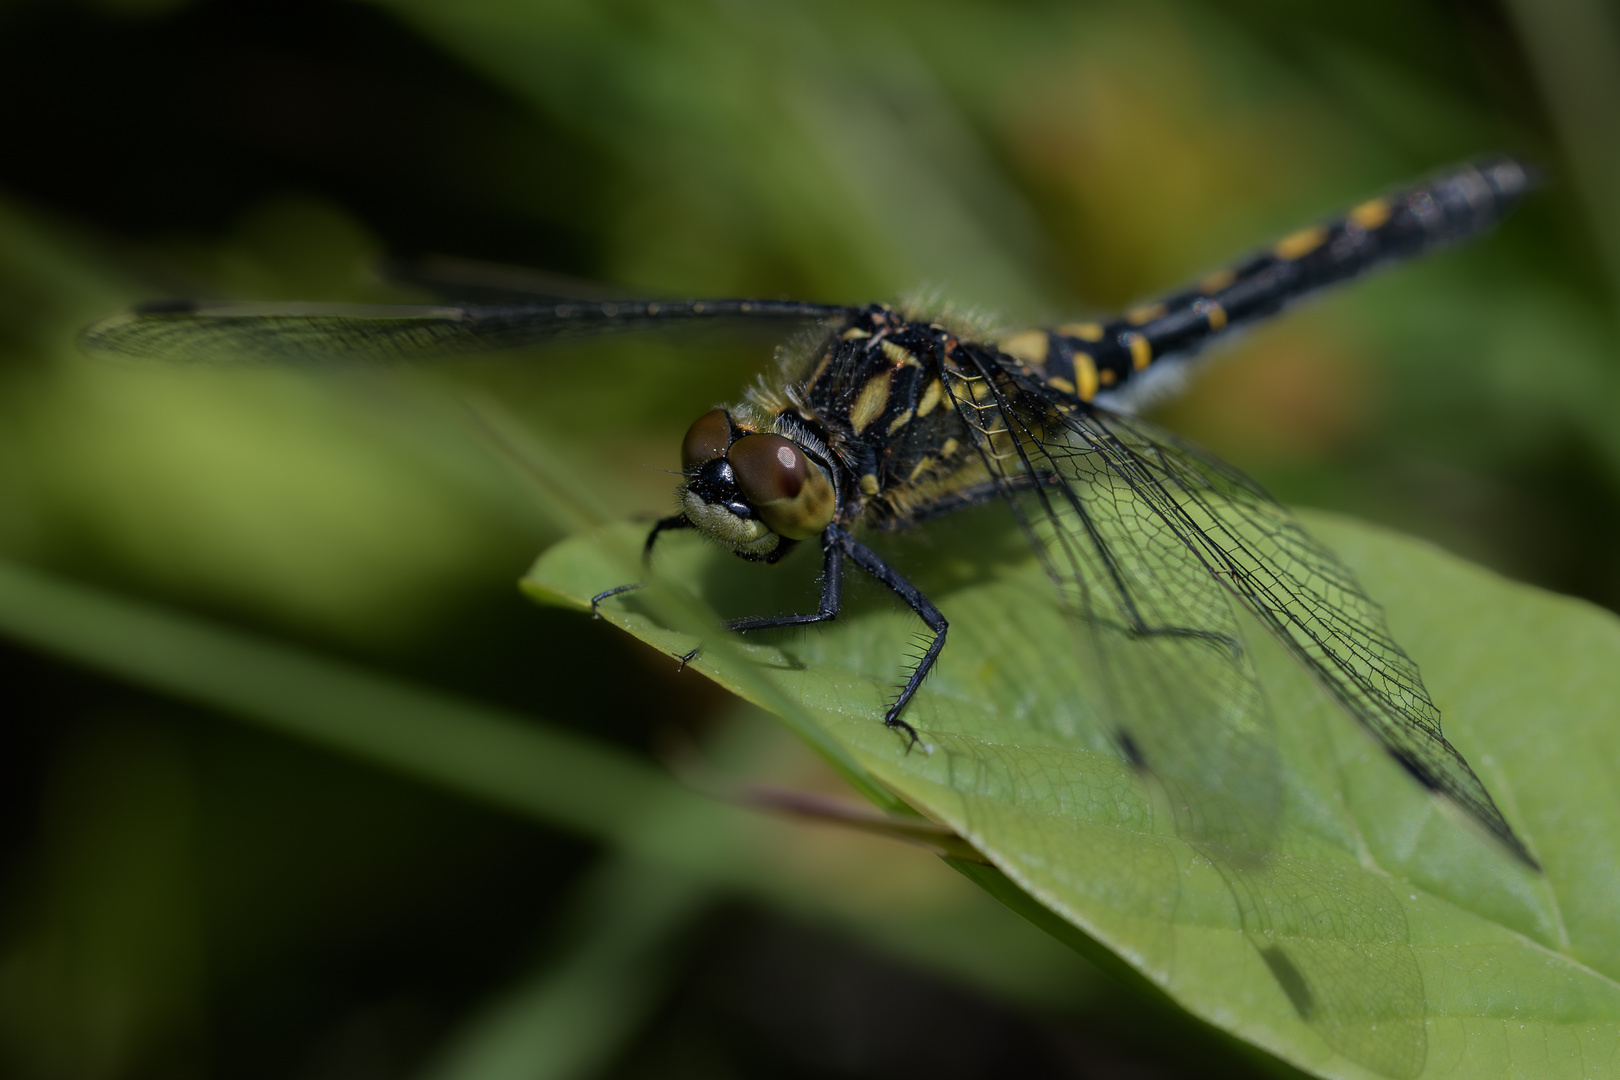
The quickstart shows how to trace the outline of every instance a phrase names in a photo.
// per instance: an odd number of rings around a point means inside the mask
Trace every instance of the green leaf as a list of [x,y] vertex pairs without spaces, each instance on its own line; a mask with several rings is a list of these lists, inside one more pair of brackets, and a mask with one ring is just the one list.
[[[1309,521],[1386,604],[1394,633],[1422,667],[1451,739],[1471,761],[1547,871],[1532,873],[1447,805],[1420,788],[1276,646],[1256,633],[1252,641],[1272,705],[1286,795],[1276,848],[1261,863],[1243,863],[1177,834],[1166,793],[1059,721],[1086,709],[1072,637],[1041,570],[997,507],[987,507],[881,544],[884,553],[938,603],[952,625],[944,657],[906,715],[923,736],[915,749],[879,721],[921,627],[880,588],[854,588],[844,617],[830,627],[749,635],[730,650],[701,653],[691,666],[746,697],[762,674],[870,773],[920,812],[957,830],[1000,870],[971,875],[1015,905],[1003,877],[1197,1016],[1298,1066],[1325,1076],[1607,1075],[1620,1044],[1620,804],[1609,795],[1620,754],[1612,717],[1620,695],[1620,620],[1591,606],[1507,582],[1422,544],[1344,520],[1314,514]],[[724,616],[813,608],[813,556],[774,571],[742,563],[689,535],[659,545],[659,577],[690,583]],[[627,525],[573,538],[543,555],[524,583],[536,598],[582,606],[624,574],[603,551],[643,528]],[[603,604],[602,615],[668,654],[685,654],[698,640],[655,619],[632,595]]]

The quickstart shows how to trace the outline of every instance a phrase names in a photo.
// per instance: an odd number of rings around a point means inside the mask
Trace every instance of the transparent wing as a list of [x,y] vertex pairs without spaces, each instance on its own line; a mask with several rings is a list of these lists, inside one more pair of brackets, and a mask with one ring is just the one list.
[[1250,479],[1143,421],[1079,405],[1026,378],[987,363],[958,385],[957,404],[1082,632],[1079,636],[1120,749],[1166,789],[1178,834],[1193,843],[1225,881],[1245,936],[1301,1018],[1338,1052],[1386,1076],[1415,1077],[1425,1063],[1427,998],[1401,906],[1388,890],[1361,874],[1335,875],[1332,865],[1266,857],[1277,837],[1283,801],[1281,769],[1263,695],[1245,645],[1236,604],[1242,603],[1309,665],[1325,685],[1395,753],[1436,777],[1430,787],[1449,791],[1522,855],[1522,849],[1470,770],[1439,735],[1438,718],[1410,659],[1391,640],[1379,609],[1361,592],[1352,575]]
[[1115,456],[1098,449],[1106,434],[1042,410],[1015,408],[1001,389],[979,384],[958,395],[958,407],[1047,568],[1068,612],[1080,625],[1082,674],[1101,689],[1100,701],[1109,735],[1124,755],[1166,787],[1181,836],[1222,849],[1225,858],[1251,864],[1271,848],[1282,801],[1280,766],[1264,700],[1228,590],[1204,563],[1184,520],[1143,495],[1143,476],[1115,468]]
[[1415,663],[1392,637],[1380,606],[1363,592],[1353,573],[1250,477],[1142,419],[1099,411],[1065,418],[1064,433],[1096,451],[1164,519],[1174,521],[1210,577],[1221,580],[1419,782],[1451,799],[1528,864],[1536,864],[1462,755],[1443,737],[1439,711],[1430,698]]
[[1426,692],[1415,664],[1391,637],[1380,607],[1361,590],[1352,573],[1252,479],[1150,423],[1094,407],[1075,406],[1021,376],[1001,373],[1002,385],[959,398],[959,407],[974,419],[993,472],[1027,490],[1025,522],[1060,592],[1091,630],[1099,666],[1128,754],[1134,740],[1147,770],[1204,801],[1218,820],[1191,823],[1197,838],[1252,847],[1267,840],[1263,818],[1280,797],[1265,707],[1231,604],[1234,598],[1248,608],[1388,750],[1417,780],[1454,801],[1528,864],[1536,865],[1477,777],[1441,733],[1439,713]]
[[204,364],[274,363],[371,363],[404,361],[525,346],[577,335],[632,330],[650,326],[732,319],[799,321],[847,317],[852,308],[784,301],[731,300],[682,301],[604,300],[448,306],[167,302],[143,305],[93,324],[81,334],[81,346],[90,353],[116,358]]

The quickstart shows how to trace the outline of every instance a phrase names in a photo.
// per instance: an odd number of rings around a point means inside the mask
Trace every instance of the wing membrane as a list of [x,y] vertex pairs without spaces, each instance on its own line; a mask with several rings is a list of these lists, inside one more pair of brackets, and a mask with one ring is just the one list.
[[1448,797],[1528,863],[1535,863],[1465,759],[1442,735],[1439,711],[1428,695],[1416,664],[1390,635],[1381,607],[1363,592],[1353,574],[1251,478],[1144,420],[1098,411],[1091,417],[1075,417],[1067,427],[1090,438],[1116,470],[1132,470],[1156,488],[1155,511],[1177,520],[1209,573],[1223,577],[1234,594],[1299,658],[1348,711],[1373,732],[1387,751],[1425,786]]
[[1409,755],[1436,778],[1430,786],[1453,795],[1517,851],[1524,853],[1478,781],[1439,734],[1438,717],[1412,662],[1391,640],[1379,608],[1362,593],[1349,572],[1253,481],[1143,421],[1080,405],[1029,379],[982,362],[978,387],[970,377],[954,397],[986,463],[998,478],[1082,633],[1120,749],[1167,789],[1178,834],[1197,846],[1226,883],[1243,933],[1297,1011],[1334,1050],[1386,1076],[1415,1076],[1426,1058],[1425,991],[1399,903],[1379,884],[1348,874],[1324,888],[1320,863],[1305,873],[1289,859],[1268,858],[1283,803],[1281,769],[1264,697],[1244,641],[1234,601],[1245,605],[1311,667],[1321,681],[1397,755]]
[[[1252,795],[1232,790],[1240,784],[1264,782],[1271,757],[1264,703],[1230,603],[1234,597],[1301,660],[1333,696],[1421,783],[1448,797],[1531,866],[1536,865],[1462,755],[1443,738],[1439,716],[1414,663],[1392,638],[1380,607],[1362,591],[1353,574],[1251,478],[1144,420],[1070,402],[1021,375],[1005,373],[987,408],[962,398],[958,406],[974,416],[994,472],[1037,490],[1027,526],[1057,586],[1092,633],[1121,725],[1132,738],[1145,739],[1144,765],[1169,783],[1194,789],[1233,821],[1200,825],[1211,840],[1265,839],[1253,816],[1266,812],[1276,780]],[[1010,430],[996,446],[995,424]],[[1191,688],[1173,685],[1189,678],[1200,680]]]
[[1008,488],[1029,492],[1011,499],[1068,610],[1081,626],[1083,672],[1098,683],[1111,737],[1122,752],[1166,787],[1181,835],[1220,848],[1237,863],[1249,863],[1270,849],[1281,804],[1280,766],[1263,696],[1228,591],[1204,564],[1180,517],[1161,512],[1147,476],[1115,468],[1115,456],[1099,449],[1104,432],[1058,423],[1041,411],[1016,409],[1001,392],[986,393],[960,395],[957,402],[992,470]]
[[278,363],[389,363],[519,347],[578,335],[632,330],[654,325],[730,319],[804,321],[848,316],[851,308],[784,301],[732,300],[684,301],[608,300],[596,301],[443,306],[168,302],[141,306],[89,326],[80,337],[88,352],[116,358],[203,364]]

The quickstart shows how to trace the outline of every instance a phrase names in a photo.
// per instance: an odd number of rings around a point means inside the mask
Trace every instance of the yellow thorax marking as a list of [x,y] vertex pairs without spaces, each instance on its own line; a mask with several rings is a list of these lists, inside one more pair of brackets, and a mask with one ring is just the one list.
[[907,409],[892,420],[888,427],[888,433],[892,435],[909,422],[913,416],[913,410]]
[[1167,309],[1163,302],[1131,309],[1126,316],[1129,322],[1136,326],[1140,326],[1159,318],[1166,314]]
[[899,366],[920,366],[916,358],[907,350],[894,342],[884,339],[879,345],[884,354],[890,361]]
[[887,406],[892,380],[892,371],[883,370],[871,377],[861,389],[850,412],[850,423],[855,432],[859,433],[882,413]]
[[1235,282],[1236,274],[1232,269],[1228,268],[1212,273],[1204,278],[1199,283],[1199,290],[1207,294],[1221,291]]
[[938,406],[943,397],[944,389],[942,383],[937,378],[930,381],[923,393],[918,405],[916,416],[921,417],[926,417]]

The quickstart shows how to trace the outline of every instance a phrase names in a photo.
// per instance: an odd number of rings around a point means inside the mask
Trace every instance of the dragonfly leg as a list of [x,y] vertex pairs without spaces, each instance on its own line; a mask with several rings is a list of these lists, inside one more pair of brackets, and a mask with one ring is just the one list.
[[[653,548],[659,535],[664,531],[693,527],[683,513],[657,520],[645,540],[642,558],[644,565],[649,564]],[[600,618],[599,604],[610,598],[638,590],[644,587],[643,583],[637,582],[614,587],[597,594],[591,598],[592,618]]]
[[839,538],[848,536],[836,527],[831,527],[823,533],[824,568],[822,583],[822,594],[818,611],[811,614],[801,614],[744,618],[728,621],[725,625],[727,629],[736,632],[809,624],[836,618],[841,606],[844,550]]
[[850,559],[861,569],[896,593],[922,620],[934,634],[926,651],[913,669],[895,701],[885,715],[885,724],[906,732],[914,745],[918,738],[916,730],[899,717],[902,712],[936,661],[945,644],[948,624],[940,611],[925,595],[871,550],[840,530],[840,543]]
[[651,554],[658,537],[662,532],[693,527],[691,521],[683,514],[678,514],[657,520],[648,535],[644,544],[643,555],[643,564],[650,562]]
[[[830,535],[824,539],[824,564],[822,596],[817,613],[742,618],[728,621],[724,625],[727,630],[740,633],[755,630],[810,624],[836,618],[841,606],[842,587],[843,551]],[[700,653],[703,648],[700,644],[679,658],[682,669]]]
[[591,609],[593,618],[600,619],[599,604],[604,601],[613,597],[638,590],[644,587],[643,583],[637,582],[614,587],[597,594],[591,598]]

